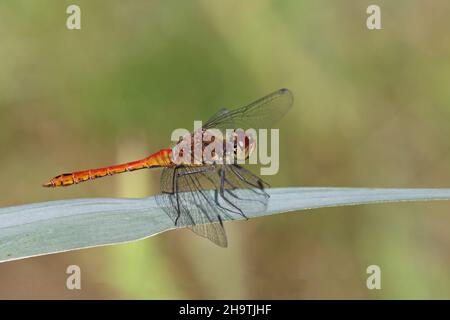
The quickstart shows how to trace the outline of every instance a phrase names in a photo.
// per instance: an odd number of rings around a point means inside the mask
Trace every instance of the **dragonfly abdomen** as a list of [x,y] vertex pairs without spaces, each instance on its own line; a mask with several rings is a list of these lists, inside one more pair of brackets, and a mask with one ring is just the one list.
[[78,171],[70,173],[66,173],[56,176],[43,185],[45,187],[51,187],[68,186],[80,183],[85,181],[92,180],[103,177],[148,168],[167,167],[172,165],[171,156],[171,149],[163,149],[156,153],[151,155],[148,157],[141,160],[130,162],[123,164],[101,168]]

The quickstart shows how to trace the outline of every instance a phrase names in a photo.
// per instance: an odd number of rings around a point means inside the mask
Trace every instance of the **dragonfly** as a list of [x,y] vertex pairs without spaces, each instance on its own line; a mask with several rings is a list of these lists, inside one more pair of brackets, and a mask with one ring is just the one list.
[[[43,187],[63,187],[75,185],[89,180],[142,169],[158,168],[162,169],[160,184],[161,193],[156,196],[157,204],[171,219],[176,227],[187,227],[197,234],[210,240],[221,247],[228,247],[228,242],[223,221],[241,218],[248,219],[248,213],[262,211],[267,208],[269,196],[266,190],[268,184],[255,174],[240,164],[235,159],[231,161],[192,161],[193,155],[182,157],[191,161],[181,161],[174,155],[183,155],[183,151],[192,151],[194,147],[195,135],[205,135],[212,129],[231,132],[250,129],[268,129],[286,114],[293,104],[293,95],[290,90],[283,88],[269,94],[245,106],[234,109],[221,109],[208,120],[196,131],[189,134],[188,139],[181,138],[173,147],[163,149],[143,159],[122,164],[100,168],[61,174],[44,183]],[[250,136],[244,136],[244,143],[238,143],[232,140],[231,153],[235,155],[240,152],[247,160],[255,149],[255,139]],[[179,148],[187,142],[192,144],[191,148]],[[202,140],[201,148],[206,148],[209,144]],[[219,153],[222,158],[228,153],[224,151]],[[229,147],[224,140],[223,147]]]

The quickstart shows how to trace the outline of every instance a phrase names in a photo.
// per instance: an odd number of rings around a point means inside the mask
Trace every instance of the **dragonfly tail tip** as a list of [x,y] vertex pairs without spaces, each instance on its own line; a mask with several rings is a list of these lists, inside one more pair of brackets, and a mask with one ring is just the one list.
[[53,185],[51,181],[47,182],[41,185],[44,187],[53,187]]

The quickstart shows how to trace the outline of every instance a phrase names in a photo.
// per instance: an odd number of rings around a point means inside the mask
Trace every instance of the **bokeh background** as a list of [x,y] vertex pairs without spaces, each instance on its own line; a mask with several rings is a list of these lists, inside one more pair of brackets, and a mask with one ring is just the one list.
[[[206,119],[221,107],[237,107],[284,86],[291,89],[296,99],[291,113],[280,122],[281,160],[279,175],[266,178],[272,186],[424,187],[450,187],[450,3],[445,0],[350,1],[314,0],[189,1],[49,0],[1,1],[0,7],[0,206],[82,197],[141,197],[158,193],[159,172],[142,171],[59,190],[41,189],[41,183],[58,173],[139,159],[169,144],[173,128],[192,126],[193,119]],[[225,250],[185,230],[172,231],[134,243],[76,251],[0,264],[0,298],[136,298],[141,299],[184,298],[371,298],[450,298],[450,203],[428,202],[317,209],[225,224],[231,245]],[[69,291],[65,287],[67,265],[78,264],[82,271],[82,291]],[[371,4],[381,5],[383,30],[369,31],[366,27],[366,7]],[[366,287],[366,267],[374,263],[382,267],[382,290],[369,291]],[[67,5],[79,4],[82,14],[82,30],[66,30]]]

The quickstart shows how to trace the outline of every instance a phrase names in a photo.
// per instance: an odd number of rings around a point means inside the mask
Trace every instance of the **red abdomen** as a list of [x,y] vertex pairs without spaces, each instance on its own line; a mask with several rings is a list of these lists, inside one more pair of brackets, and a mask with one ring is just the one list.
[[49,187],[68,186],[82,182],[116,174],[148,168],[152,168],[173,166],[171,158],[172,149],[163,149],[141,160],[131,162],[123,164],[101,168],[61,174],[51,179],[42,186]]

